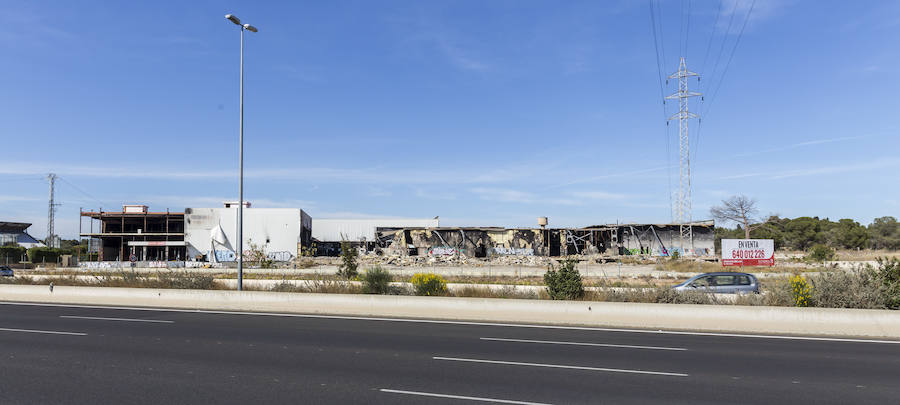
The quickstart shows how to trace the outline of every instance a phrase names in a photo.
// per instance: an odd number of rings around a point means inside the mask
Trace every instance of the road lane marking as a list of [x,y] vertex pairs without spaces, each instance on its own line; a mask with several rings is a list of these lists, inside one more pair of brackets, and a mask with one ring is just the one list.
[[526,339],[513,339],[503,338],[481,337],[480,340],[491,341],[522,343],[552,344],[559,345],[593,346],[600,347],[622,348],[633,349],[665,350],[674,351],[684,351],[688,349],[684,348],[666,347],[630,345],[610,344],[598,343],[578,342],[556,341],[530,340]]
[[663,330],[612,328],[529,324],[440,320],[404,318],[326,315],[278,313],[210,310],[178,309],[117,306],[64,304],[24,302],[4,302],[0,301],[1,305],[37,306],[75,308],[128,310],[137,311],[192,313],[286,317],[321,319],[355,320],[439,324],[479,326],[524,328],[570,330],[627,333],[723,337],[813,341],[859,343],[894,344],[900,344],[900,340],[888,340],[802,336],[746,334],[717,332],[698,332]]
[[656,375],[667,376],[688,377],[688,374],[667,372],[623,369],[580,366],[534,363],[493,360],[442,357],[436,357],[432,359],[439,360],[465,362],[480,363],[523,366],[570,369],[609,372]]
[[168,320],[154,320],[146,319],[124,318],[100,317],[78,316],[71,316],[63,315],[59,318],[74,319],[94,320],[115,321],[138,322],[163,323],[174,323],[174,321]]
[[26,329],[4,328],[0,328],[0,331],[13,332],[33,333],[46,334],[68,335],[77,336],[86,336],[88,333],[71,332],[59,331],[35,330]]
[[387,389],[381,389],[378,391],[389,393],[412,395],[432,397],[465,400],[484,402],[525,405],[550,405],[545,403],[529,402],[489,398],[464,396],[445,394],[432,393]]

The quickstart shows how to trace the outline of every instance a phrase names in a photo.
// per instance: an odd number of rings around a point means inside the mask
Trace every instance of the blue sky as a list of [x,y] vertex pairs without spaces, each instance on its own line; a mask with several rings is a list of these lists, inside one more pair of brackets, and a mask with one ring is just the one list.
[[[33,222],[32,235],[45,236],[48,171],[59,174],[57,228],[63,238],[77,235],[79,207],[114,209],[125,203],[145,203],[158,210],[211,206],[236,198],[239,31],[222,16],[232,12],[261,30],[245,37],[245,197],[259,207],[301,207],[314,217],[440,217],[445,225],[534,226],[537,216],[548,216],[553,227],[617,222],[671,221],[670,194],[677,182],[677,125],[666,128],[648,1],[478,1],[186,2],[0,1],[3,96],[0,100],[3,163],[0,167],[0,220]],[[738,192],[757,198],[762,212],[791,216],[849,217],[865,223],[884,215],[900,216],[898,125],[900,2],[756,1],[742,36],[738,34],[753,1],[659,1],[663,74],[676,70],[679,54],[686,56],[689,69],[700,72],[704,102],[690,106],[704,115],[699,135],[693,133],[694,219],[707,219],[709,207]]]

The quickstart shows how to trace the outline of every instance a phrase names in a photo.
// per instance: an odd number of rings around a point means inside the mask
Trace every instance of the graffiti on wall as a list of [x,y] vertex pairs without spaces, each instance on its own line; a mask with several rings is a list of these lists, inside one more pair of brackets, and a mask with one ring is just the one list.
[[[274,252],[270,252],[266,253],[266,258],[275,261],[290,261],[294,259],[295,255],[294,253],[287,251],[278,251]],[[229,250],[215,250],[214,253],[216,262],[229,262],[236,261],[237,258],[234,252]],[[244,250],[244,256],[245,260],[249,260],[248,258],[254,257],[252,252],[249,250]],[[206,257],[211,258],[211,252],[207,250]]]
[[267,259],[275,261],[280,261],[284,262],[293,260],[294,256],[295,255],[288,251],[278,251],[276,252],[270,252],[266,254]]
[[234,251],[228,250],[216,250],[214,251],[207,251],[206,256],[211,259],[214,255],[216,262],[223,262],[236,261],[236,256]]
[[85,269],[105,269],[116,268],[121,267],[118,262],[80,262],[78,267]]
[[[83,269],[102,269],[125,268],[131,268],[133,263],[129,262],[105,261],[103,262],[80,262],[79,267]],[[134,267],[145,268],[182,268],[186,266],[184,261],[136,261]]]
[[461,250],[454,247],[444,246],[433,246],[428,251],[428,255],[435,256],[450,256],[464,253]]
[[661,248],[656,249],[654,253],[660,256],[667,257],[676,253],[681,257],[690,256],[705,256],[709,255],[709,248],[682,249],[678,247],[674,247],[668,250]]
[[530,256],[534,256],[534,249],[530,248],[517,248],[497,247],[493,247],[492,250],[493,253],[499,255],[509,255]]

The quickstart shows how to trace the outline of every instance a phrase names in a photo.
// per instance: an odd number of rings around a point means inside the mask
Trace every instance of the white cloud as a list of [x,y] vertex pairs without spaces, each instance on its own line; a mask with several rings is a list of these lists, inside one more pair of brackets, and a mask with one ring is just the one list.
[[627,195],[618,193],[612,193],[600,191],[579,191],[568,193],[575,197],[594,200],[622,200],[628,197]]
[[[176,210],[180,210],[186,207],[219,207],[223,206],[223,202],[230,201],[237,201],[237,197],[211,196],[181,195],[144,195],[146,196],[131,197],[123,201],[124,204],[145,204],[151,206],[151,209],[159,209],[159,207],[166,207]],[[314,201],[291,199],[278,199],[254,198],[245,196],[245,201],[249,201],[253,207],[264,208],[296,208],[307,209],[315,207],[317,205]]]
[[726,0],[722,5],[722,9],[719,18],[719,28],[724,31],[728,24],[728,21],[733,11],[735,15],[732,27],[732,34],[736,34],[745,17],[752,7],[752,13],[749,18],[749,24],[766,20],[776,17],[782,14],[785,9],[791,5],[792,1],[784,0]]
[[451,62],[455,66],[463,70],[476,71],[484,71],[490,68],[489,64],[474,57],[470,51],[465,50],[459,46],[450,42],[447,38],[442,37],[437,39],[438,47]]
[[392,193],[388,190],[383,188],[375,187],[369,187],[367,193],[368,196],[373,197],[388,197],[392,196]]
[[0,195],[0,202],[28,202],[43,201],[47,200],[43,199],[32,197],[28,197],[13,195]]
[[410,218],[407,216],[396,216],[366,213],[351,211],[335,211],[333,212],[318,212],[313,216],[314,218],[331,219],[399,219]]
[[564,198],[546,198],[538,196],[532,193],[509,189],[501,188],[494,188],[478,187],[469,190],[481,198],[488,201],[511,202],[529,204],[567,205],[571,206],[578,205],[583,205],[582,201]]
[[802,169],[790,171],[780,174],[773,174],[772,179],[780,179],[804,176],[811,176],[827,174],[834,174],[850,172],[872,170],[900,165],[900,159],[892,158],[886,159],[879,159],[871,162],[859,163],[847,165],[831,165],[823,167]]
[[458,197],[455,193],[444,190],[437,191],[433,190],[425,190],[420,188],[415,190],[415,196],[420,198],[436,200],[454,200]]
[[719,177],[715,180],[731,180],[745,178],[755,177],[777,179],[783,179],[796,177],[813,176],[844,173],[879,169],[896,166],[900,165],[900,159],[894,158],[883,158],[872,161],[851,164],[837,165],[830,165],[819,167],[806,168],[765,173],[755,172],[741,174],[730,176]]

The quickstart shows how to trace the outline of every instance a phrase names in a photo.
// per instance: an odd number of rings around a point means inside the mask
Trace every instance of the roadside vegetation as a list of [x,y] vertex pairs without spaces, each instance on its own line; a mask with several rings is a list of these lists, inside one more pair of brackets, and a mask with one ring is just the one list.
[[560,262],[558,270],[550,267],[544,276],[547,293],[550,298],[556,300],[573,300],[583,298],[585,294],[582,278],[576,267],[577,261],[569,259]]
[[337,275],[348,280],[352,279],[358,276],[358,250],[352,246],[350,242],[346,241],[341,241],[340,245],[341,247],[341,263],[338,268]]
[[379,266],[376,266],[365,271],[362,277],[363,285],[363,292],[370,294],[388,294],[391,292],[391,288],[390,284],[393,280],[393,276],[386,270]]
[[225,286],[215,280],[213,276],[205,273],[160,271],[153,273],[141,273],[124,270],[116,273],[107,273],[102,275],[87,277],[73,275],[57,276],[51,279],[35,276],[28,276],[6,277],[0,278],[0,284],[39,285],[48,285],[52,283],[58,286],[126,287],[143,288],[182,289],[225,289]]
[[688,259],[661,258],[656,263],[655,268],[656,270],[680,273],[701,273],[731,271],[740,271],[754,273],[778,273],[807,272],[817,272],[829,270],[827,266],[822,265],[821,260],[807,260],[808,264],[799,268],[797,265],[755,266],[748,266],[744,268],[736,267],[724,268],[719,262]]
[[410,283],[413,285],[416,295],[431,296],[446,295],[447,291],[447,283],[441,276],[431,273],[417,273],[410,279]]
[[[473,284],[460,288],[448,289],[447,279],[433,273],[418,273],[408,279],[396,277],[381,267],[370,268],[351,280],[334,275],[315,275],[303,280],[283,280],[273,286],[244,286],[249,290],[281,292],[445,296],[495,298],[543,299],[683,304],[704,304],[873,309],[900,309],[900,258],[878,258],[875,265],[865,265],[849,270],[814,273],[796,273],[792,276],[760,279],[762,294],[734,295],[716,295],[697,291],[679,292],[672,289],[673,280],[662,280],[646,277],[628,281],[604,278],[598,278],[586,283],[577,270],[577,261],[565,260],[557,268],[550,268],[544,276],[544,288],[533,278],[518,284],[508,284],[501,287]],[[227,289],[213,274],[184,271],[163,271],[144,273],[125,270],[88,276],[83,275],[21,276],[0,278],[0,284],[43,285],[121,287],[188,289]],[[493,281],[502,283],[503,278],[494,278]],[[408,281],[408,284],[392,283],[396,281]]]

